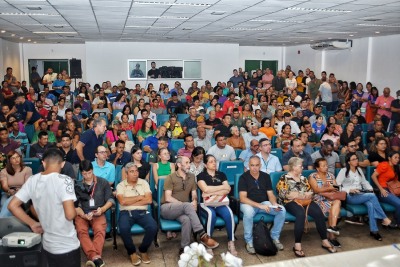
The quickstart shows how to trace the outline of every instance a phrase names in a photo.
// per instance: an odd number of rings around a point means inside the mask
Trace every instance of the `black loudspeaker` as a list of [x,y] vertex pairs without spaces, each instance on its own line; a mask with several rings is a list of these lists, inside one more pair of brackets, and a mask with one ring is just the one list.
[[73,78],[82,78],[82,71],[81,64],[81,60],[75,59],[71,59],[70,62],[70,77]]

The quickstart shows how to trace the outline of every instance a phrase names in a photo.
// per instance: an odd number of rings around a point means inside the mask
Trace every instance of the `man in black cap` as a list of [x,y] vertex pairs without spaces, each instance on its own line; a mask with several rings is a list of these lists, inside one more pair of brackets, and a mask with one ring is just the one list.
[[323,118],[323,124],[326,125],[327,125],[327,124],[326,120],[325,115],[322,114],[323,105],[319,103],[315,105],[313,111],[314,111],[314,115],[312,115],[309,119],[309,120],[311,124],[312,125],[315,121],[316,123],[316,117],[317,115],[321,115]]
[[176,113],[175,110],[178,109],[178,110],[182,109],[183,104],[182,103],[178,98],[177,94],[176,92],[172,92],[171,96],[171,100],[168,102],[167,106],[167,110],[169,114]]

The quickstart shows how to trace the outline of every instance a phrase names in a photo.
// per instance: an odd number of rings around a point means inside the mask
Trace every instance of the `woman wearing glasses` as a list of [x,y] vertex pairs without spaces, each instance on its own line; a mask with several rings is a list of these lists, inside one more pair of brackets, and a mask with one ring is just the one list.
[[367,206],[369,219],[370,235],[378,241],[382,241],[382,237],[379,233],[379,229],[377,223],[377,219],[382,219],[382,226],[390,228],[397,228],[386,215],[382,209],[380,204],[376,196],[373,192],[373,188],[372,187],[365,177],[362,170],[358,166],[358,158],[356,153],[348,153],[346,156],[346,167],[340,170],[336,180],[337,184],[342,187],[342,190],[347,192],[347,196],[346,203],[351,204],[361,204]]
[[[222,172],[217,171],[216,158],[212,155],[205,155],[205,170],[197,176],[197,182],[198,186],[202,192],[202,199],[217,196],[217,198],[222,198],[230,193],[231,188],[228,183],[226,175]],[[210,206],[204,203],[199,204],[201,208],[200,212],[204,217],[208,218],[206,227],[207,233],[211,238],[213,233],[215,224],[218,216],[224,220],[226,229],[228,236],[228,250],[232,255],[237,256],[234,239],[234,230],[235,224],[232,211],[229,207],[229,202],[227,205],[215,206]]]
[[306,177],[302,176],[303,166],[303,161],[301,158],[293,157],[288,162],[289,169],[288,173],[283,175],[280,179],[277,185],[278,199],[279,204],[284,205],[286,211],[296,217],[294,229],[295,240],[295,244],[293,248],[293,251],[296,257],[305,257],[301,242],[303,233],[305,229],[305,223],[307,215],[312,217],[315,221],[316,227],[322,241],[321,247],[331,253],[336,253],[336,248],[330,244],[327,238],[327,231],[324,214],[316,202],[312,201],[313,193]]

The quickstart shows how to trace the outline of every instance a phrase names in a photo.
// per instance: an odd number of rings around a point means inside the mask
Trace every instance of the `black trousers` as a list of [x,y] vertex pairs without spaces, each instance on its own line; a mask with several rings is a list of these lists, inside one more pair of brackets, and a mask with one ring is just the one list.
[[[301,243],[301,241],[304,230],[306,215],[305,216],[306,207],[301,206],[295,202],[291,201],[285,205],[286,211],[290,213],[296,217],[295,225],[294,230],[295,239],[295,243]],[[312,217],[315,222],[317,230],[322,240],[327,239],[327,230],[325,221],[325,217],[321,209],[316,203],[312,201],[308,209],[308,215]]]
[[72,251],[62,254],[53,254],[48,252],[44,250],[48,264],[48,267],[79,267],[81,266],[81,262],[80,251],[81,251],[80,247]]

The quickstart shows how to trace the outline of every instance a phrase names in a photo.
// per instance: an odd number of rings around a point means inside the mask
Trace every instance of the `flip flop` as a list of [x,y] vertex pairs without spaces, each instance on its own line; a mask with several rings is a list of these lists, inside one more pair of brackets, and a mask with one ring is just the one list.
[[178,237],[177,236],[176,232],[172,232],[171,234],[173,239],[174,237],[174,239]]
[[333,246],[327,247],[323,245],[321,245],[321,247],[331,253],[336,253],[337,251],[335,247]]
[[173,235],[171,231],[167,231],[166,238],[167,240],[171,240],[173,237]]
[[293,249],[293,251],[296,257],[305,257],[305,255],[303,251],[304,250],[296,250],[294,246]]

